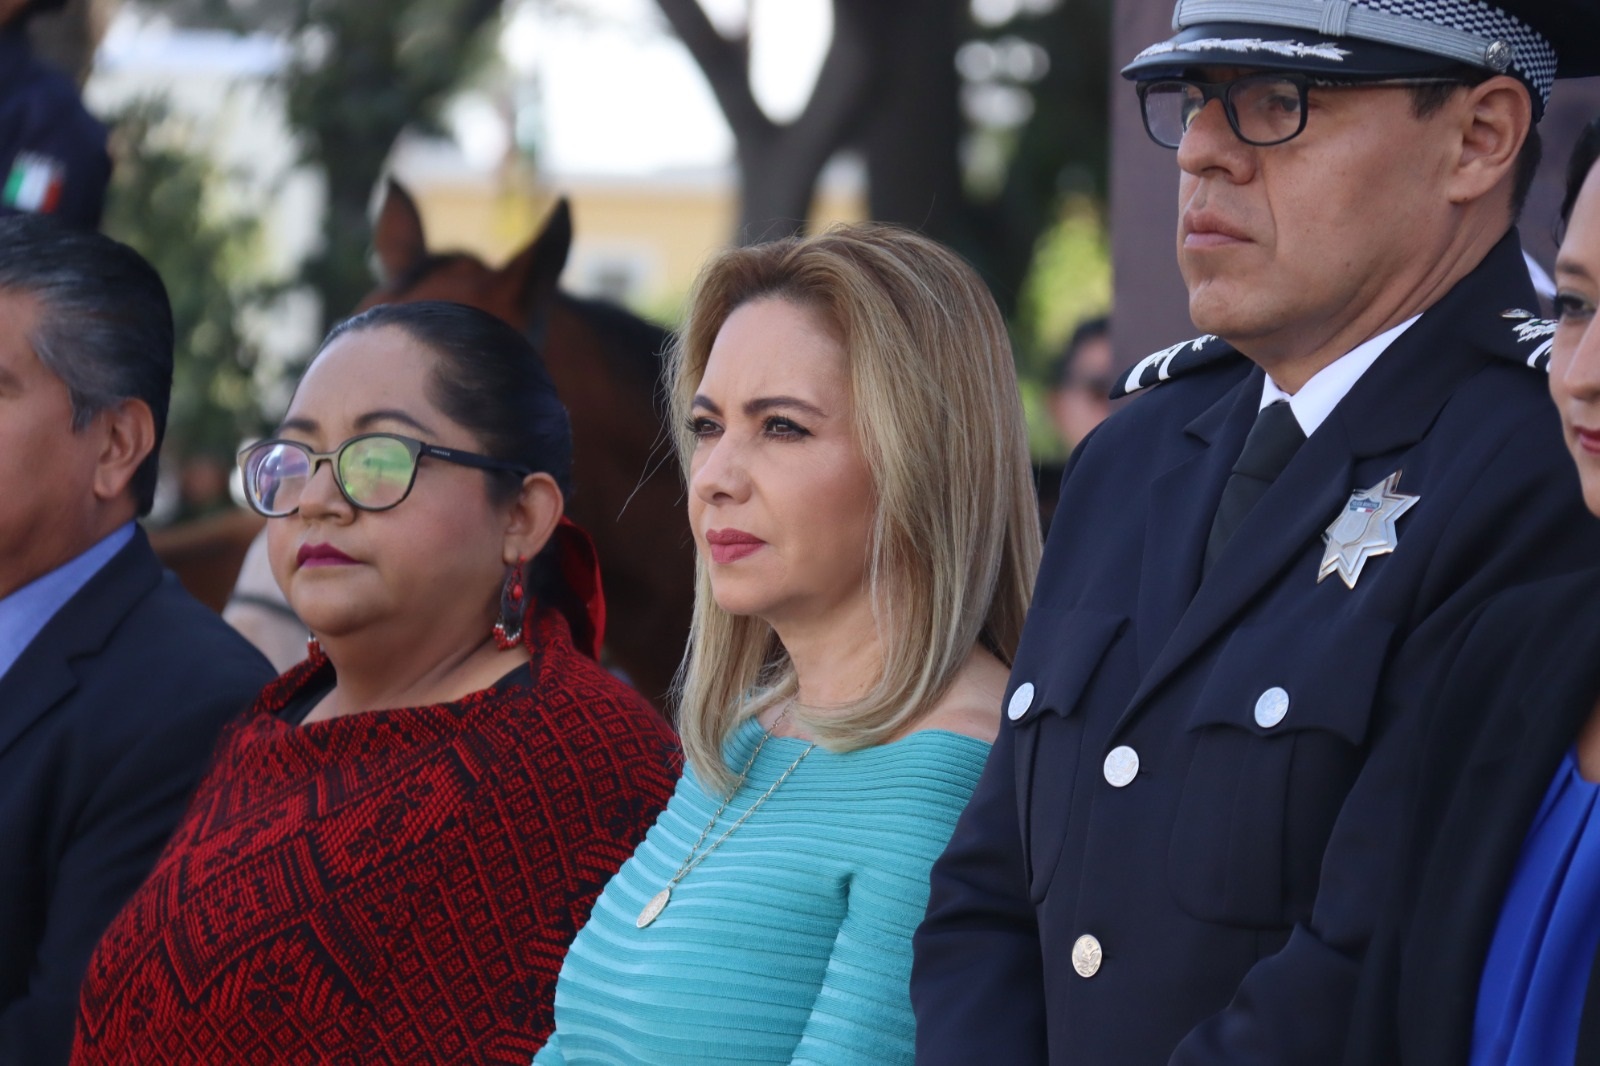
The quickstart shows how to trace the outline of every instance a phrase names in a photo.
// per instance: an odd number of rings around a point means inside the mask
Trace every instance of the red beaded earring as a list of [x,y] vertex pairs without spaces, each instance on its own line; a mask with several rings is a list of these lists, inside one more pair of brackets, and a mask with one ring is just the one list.
[[510,567],[502,587],[500,610],[500,618],[493,627],[493,637],[497,647],[502,650],[509,650],[517,647],[521,644],[526,597],[523,584],[524,558],[520,554],[514,566]]

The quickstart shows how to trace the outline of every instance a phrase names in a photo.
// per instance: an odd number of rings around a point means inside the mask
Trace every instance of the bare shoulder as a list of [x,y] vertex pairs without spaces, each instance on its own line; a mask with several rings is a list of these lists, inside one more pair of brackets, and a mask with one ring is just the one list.
[[916,725],[912,731],[933,729],[949,731],[991,743],[996,739],[1000,725],[1000,707],[1009,674],[1008,667],[982,647],[974,649],[943,698]]

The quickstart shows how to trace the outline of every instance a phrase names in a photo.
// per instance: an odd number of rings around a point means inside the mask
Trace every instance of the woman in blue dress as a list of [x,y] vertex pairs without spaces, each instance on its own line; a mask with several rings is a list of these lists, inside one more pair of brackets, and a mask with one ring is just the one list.
[[[1596,567],[1508,592],[1485,606],[1466,632],[1437,689],[1412,824],[1414,856],[1396,889],[1397,902],[1370,949],[1349,1063],[1553,1066],[1600,1062],[1600,782],[1600,562]],[[1587,129],[1571,162],[1563,219],[1565,233],[1555,270],[1558,292],[1551,338],[1550,388],[1589,510],[1600,513],[1600,279],[1600,129],[1600,120]]]
[[1024,426],[1006,328],[986,288],[968,265],[937,243],[892,227],[862,225],[720,254],[701,274],[672,358],[672,398],[698,560],[697,608],[682,680],[681,727],[688,767],[667,809],[603,894],[563,965],[556,998],[557,1029],[536,1063],[911,1063],[915,1025],[908,994],[912,934],[926,907],[928,872],[974,787],[999,724],[999,706],[1038,562],[1039,538]]

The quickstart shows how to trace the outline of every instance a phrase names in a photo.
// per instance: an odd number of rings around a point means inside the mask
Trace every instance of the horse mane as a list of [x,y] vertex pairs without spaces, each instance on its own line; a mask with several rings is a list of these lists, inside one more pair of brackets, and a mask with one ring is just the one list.
[[575,296],[565,291],[557,291],[557,301],[589,326],[601,340],[607,355],[628,372],[639,376],[642,382],[654,391],[660,384],[664,354],[671,335],[669,331],[609,301]]
[[398,296],[408,292],[437,270],[464,260],[480,262],[477,257],[465,252],[454,251],[438,253],[429,252],[418,258],[396,277],[386,282],[381,290],[385,295]]

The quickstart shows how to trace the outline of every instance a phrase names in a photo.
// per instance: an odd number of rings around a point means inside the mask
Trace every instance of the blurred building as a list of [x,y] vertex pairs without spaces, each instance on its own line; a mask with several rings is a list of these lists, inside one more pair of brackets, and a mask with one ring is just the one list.
[[[521,138],[513,127],[526,118],[479,92],[467,92],[446,115],[452,137],[403,136],[391,159],[391,173],[411,190],[422,212],[431,248],[472,251],[495,265],[508,259],[535,234],[558,196],[571,200],[575,237],[563,283],[576,294],[607,297],[659,318],[672,318],[703,260],[730,241],[736,218],[736,175],[731,165],[584,173],[539,170],[512,146]],[[282,96],[274,81],[293,57],[291,45],[278,38],[182,28],[125,5],[113,21],[98,51],[85,96],[92,111],[106,117],[146,99],[165,101],[189,147],[210,157],[225,180],[217,211],[236,206],[261,214],[261,277],[290,278],[318,241],[324,199],[319,176],[298,166],[293,138],[285,120]],[[842,158],[825,170],[813,214],[814,226],[865,215],[865,179],[859,164]],[[314,303],[304,298],[263,326],[267,350],[293,358],[314,343],[320,319]]]
[[[538,173],[517,165],[478,167],[454,142],[438,139],[405,138],[390,161],[393,174],[412,192],[422,213],[431,249],[469,250],[495,265],[509,259],[537,232],[558,197],[567,196],[573,213],[574,241],[562,285],[578,295],[610,299],[658,319],[674,319],[696,273],[709,255],[728,245],[737,217],[736,176],[732,168],[677,169],[633,174]],[[865,218],[865,181],[859,165],[843,159],[825,170],[812,215],[812,228]]]

